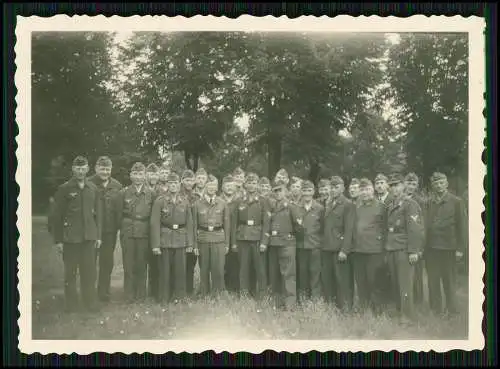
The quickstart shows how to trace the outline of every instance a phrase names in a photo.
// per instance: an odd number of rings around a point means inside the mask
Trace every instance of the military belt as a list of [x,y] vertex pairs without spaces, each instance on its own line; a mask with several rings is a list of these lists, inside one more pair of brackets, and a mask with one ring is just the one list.
[[198,226],[199,229],[209,232],[218,231],[222,230],[224,228],[221,226]]
[[250,226],[254,226],[256,227],[262,225],[259,223],[257,223],[253,220],[249,220],[245,221],[240,221],[240,225]]
[[185,224],[172,224],[170,225],[162,224],[162,228],[166,228],[172,230],[176,230],[185,228]]
[[149,220],[149,217],[139,216],[133,217],[129,216],[125,216],[124,219],[134,220],[137,221],[141,221],[145,222]]

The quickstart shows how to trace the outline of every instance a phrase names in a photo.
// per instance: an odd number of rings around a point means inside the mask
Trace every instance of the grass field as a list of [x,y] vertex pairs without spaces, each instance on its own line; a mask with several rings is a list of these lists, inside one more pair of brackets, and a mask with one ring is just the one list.
[[204,299],[185,304],[161,306],[153,302],[131,305],[122,304],[122,282],[121,249],[117,247],[112,283],[112,301],[98,313],[80,313],[64,314],[63,309],[63,265],[61,256],[56,252],[47,229],[45,217],[33,217],[32,307],[33,339],[103,339],[240,339],[386,339],[464,339],[467,335],[467,296],[466,279],[462,278],[459,291],[460,315],[452,319],[434,316],[424,307],[419,308],[417,325],[402,328],[390,313],[377,318],[369,314],[342,316],[326,304],[311,304],[301,307],[297,312],[276,312],[268,301],[259,313],[254,302],[233,297],[219,300]]

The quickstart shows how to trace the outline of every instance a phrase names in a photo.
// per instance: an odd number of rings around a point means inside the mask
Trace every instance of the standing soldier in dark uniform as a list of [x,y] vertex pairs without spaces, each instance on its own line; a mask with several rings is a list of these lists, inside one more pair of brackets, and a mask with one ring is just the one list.
[[292,177],[291,182],[290,180],[289,199],[290,202],[296,204],[294,205],[300,206],[300,202],[302,194],[301,187],[302,180],[300,178],[296,177]]
[[[230,217],[229,208],[223,199],[217,196],[218,184],[218,180],[213,175],[209,175],[206,186],[204,197],[196,201],[193,208],[194,224],[196,234],[195,245],[195,253],[199,255],[200,267],[201,294],[206,295],[210,292],[221,292],[225,289],[224,282],[224,270],[225,256],[229,250],[230,236]],[[210,287],[210,279],[212,283]]]
[[401,322],[405,323],[409,320],[414,320],[414,315],[413,287],[414,281],[414,267],[418,261],[419,255],[422,249],[424,240],[424,233],[420,206],[413,200],[404,195],[404,187],[403,178],[400,174],[395,174],[390,177],[389,183],[391,190],[391,199],[387,207],[387,239],[385,247],[387,254],[388,265],[391,277],[391,284],[393,297],[400,315]]
[[95,278],[96,274],[96,264],[95,251],[101,246],[102,218],[102,205],[99,192],[95,185],[85,178],[89,170],[87,158],[79,156],[74,159],[72,167],[73,177],[59,187],[55,195],[53,218],[53,227],[54,239],[56,246],[63,256],[64,268],[66,311],[74,311],[78,306],[78,294],[76,284],[77,270],[80,274],[80,288],[84,307],[91,311],[98,310],[96,298]]
[[441,283],[442,283],[446,302],[446,309],[449,314],[454,314],[458,313],[456,302],[456,264],[464,255],[466,244],[466,235],[465,208],[462,200],[448,191],[447,177],[442,173],[434,173],[431,177],[431,182],[433,193],[428,205],[426,221],[427,232],[425,253],[428,278],[430,308],[439,315],[442,311]]
[[[229,292],[238,293],[239,291],[239,263],[237,250],[230,249],[225,257],[224,272],[225,287]],[[231,226],[233,222],[233,216],[236,204],[236,198],[235,191],[236,189],[234,179],[231,175],[228,175],[223,178],[222,185],[222,195],[221,197],[229,208]],[[235,244],[235,240],[230,240],[231,245]]]
[[390,201],[390,195],[389,191],[388,178],[383,174],[378,174],[375,178],[375,185],[374,190],[375,188],[376,197],[380,202],[387,205]]
[[353,203],[344,196],[344,183],[342,179],[336,175],[331,178],[331,199],[326,203],[324,226],[324,235],[322,257],[322,268],[321,273],[324,297],[327,302],[335,302],[338,308],[346,312],[351,310],[353,305],[354,283],[352,264],[349,256],[351,251],[352,245],[353,231],[355,212],[355,207]]
[[122,189],[117,197],[117,222],[120,226],[120,238],[123,256],[124,282],[125,299],[129,303],[136,301],[140,302],[144,300],[147,294],[146,287],[147,267],[148,259],[151,253],[151,249],[149,245],[150,223],[150,219],[151,211],[154,199],[154,194],[151,189],[145,182],[146,173],[144,164],[137,162],[132,166],[130,176],[132,184],[126,188]]
[[300,215],[300,211],[296,205],[290,204],[286,198],[286,184],[281,181],[275,181],[273,188],[275,198],[271,203],[271,210],[269,235],[270,239],[268,247],[269,259],[269,269],[271,284],[274,297],[275,296],[277,308],[294,309],[297,302],[296,279],[296,234],[301,233],[302,220]]
[[[418,189],[419,181],[417,175],[414,173],[408,173],[405,178],[405,192],[406,196],[413,200],[417,202],[422,212],[422,217],[424,220],[423,224],[425,224],[426,204],[426,200],[421,196],[417,193]],[[423,303],[423,292],[424,286],[423,282],[424,268],[424,263],[423,246],[419,255],[419,259],[414,267],[415,276],[414,281],[414,300],[415,304],[419,304]],[[424,228],[424,240],[425,238],[425,226]]]
[[359,198],[356,203],[354,233],[354,242],[352,255],[353,259],[354,274],[358,292],[359,299],[362,306],[370,308],[376,313],[380,313],[381,303],[380,298],[377,294],[377,281],[376,277],[380,269],[384,267],[384,251],[386,222],[385,219],[385,206],[374,197],[374,192],[373,185],[370,180],[364,178],[360,181],[359,190],[360,188]]
[[266,198],[270,197],[271,195],[271,187],[269,179],[266,177],[261,177],[259,180],[259,186],[258,191],[260,195]]
[[[188,201],[193,212],[194,202],[200,197],[194,193],[195,175],[191,170],[185,170],[182,175],[181,180],[181,186],[180,195]],[[198,258],[198,256],[194,252],[193,247],[187,247],[186,252],[186,291],[188,296],[192,298],[194,291],[194,271]],[[194,228],[192,232],[195,232]]]
[[208,174],[204,168],[199,168],[196,173],[195,176],[195,186],[194,191],[198,197],[198,198],[202,198],[207,180],[207,178]]
[[97,289],[99,299],[103,302],[109,301],[110,297],[110,288],[111,276],[114,265],[114,253],[116,245],[118,228],[115,217],[115,211],[116,197],[122,188],[121,183],[111,177],[112,165],[111,159],[106,156],[98,158],[95,167],[95,174],[88,179],[95,184],[100,193],[100,197],[102,201],[103,220],[102,229],[102,244],[98,251],[99,261],[98,288]]
[[352,178],[348,189],[349,195],[350,200],[355,204],[357,202],[360,190],[360,181],[356,178]]
[[168,175],[169,190],[168,194],[159,196],[155,201],[153,206],[151,218],[151,244],[153,253],[160,256],[161,263],[159,269],[159,300],[162,302],[168,302],[173,298],[176,300],[183,300],[186,296],[186,247],[192,248],[194,243],[194,237],[192,211],[191,206],[186,198],[179,195],[180,185],[180,180],[177,174],[173,173]]
[[[232,225],[232,249],[238,251],[240,270],[239,268],[240,291],[242,296],[246,296],[251,290],[255,290],[255,296],[258,300],[262,299],[265,294],[267,287],[266,262],[266,253],[269,240],[267,233],[269,229],[269,203],[266,199],[259,195],[257,191],[258,183],[258,176],[254,173],[248,173],[246,177],[245,190],[246,188],[246,196],[235,201]],[[251,269],[254,269],[255,280],[251,280]],[[256,286],[252,286],[255,282]]]
[[[159,271],[158,269],[160,260],[158,256],[153,253],[151,247],[148,250],[149,255],[147,261],[147,277],[148,295],[158,301],[159,295]],[[146,168],[146,183],[149,187],[155,199],[160,193],[159,170],[158,166],[154,163],[150,163]]]
[[283,182],[285,185],[284,193],[286,199],[289,199],[289,193],[288,188],[290,181],[289,175],[286,169],[282,168],[280,169],[279,169],[275,176],[274,181],[275,182]]
[[302,239],[297,242],[297,254],[296,258],[298,265],[297,271],[298,293],[298,298],[299,302],[303,302],[307,299],[319,300],[321,296],[321,282],[320,278],[321,270],[321,251],[324,223],[324,207],[320,203],[313,199],[315,191],[314,184],[310,181],[306,180],[302,182],[301,190],[302,194],[302,201],[300,205],[300,209],[302,221],[303,235]]
[[169,189],[168,181],[168,177],[170,173],[170,169],[166,164],[162,164],[162,165],[159,170],[159,178],[158,183],[155,189],[156,193],[156,196],[165,195],[168,193]]
[[234,194],[236,199],[243,198],[245,195],[245,191],[244,186],[246,173],[239,167],[233,171],[232,179],[234,180],[235,192]]

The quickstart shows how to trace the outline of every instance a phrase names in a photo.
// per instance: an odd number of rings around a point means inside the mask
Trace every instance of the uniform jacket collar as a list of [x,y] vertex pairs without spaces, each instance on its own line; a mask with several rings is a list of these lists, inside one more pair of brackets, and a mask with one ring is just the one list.
[[[68,184],[72,187],[80,189],[77,179],[74,177],[72,177],[68,182]],[[84,188],[87,187],[89,187],[89,181],[86,177],[83,182],[84,184]]]
[[439,196],[435,193],[433,193],[432,198],[432,200],[433,202],[438,204],[441,203],[448,201],[450,197],[450,194],[448,190],[441,196]]

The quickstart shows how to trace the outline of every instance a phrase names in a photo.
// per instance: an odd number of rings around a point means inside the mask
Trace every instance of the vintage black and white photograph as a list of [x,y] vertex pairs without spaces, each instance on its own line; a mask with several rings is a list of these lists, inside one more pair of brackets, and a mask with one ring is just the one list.
[[21,336],[26,352],[90,352],[95,351],[164,352],[173,350],[193,352],[199,340],[204,349],[257,351],[268,348],[299,351],[320,341],[319,349],[407,349],[482,348],[483,246],[484,228],[481,219],[485,167],[481,160],[484,134],[484,23],[472,18],[423,17],[421,30],[413,17],[373,20],[345,17],[343,21],[310,19],[193,19],[157,21],[149,28],[147,19],[61,18],[22,19],[16,49],[19,139],[18,158],[20,256]]

